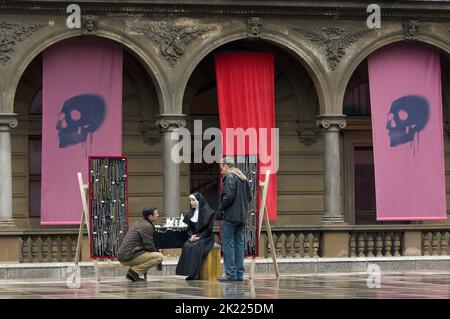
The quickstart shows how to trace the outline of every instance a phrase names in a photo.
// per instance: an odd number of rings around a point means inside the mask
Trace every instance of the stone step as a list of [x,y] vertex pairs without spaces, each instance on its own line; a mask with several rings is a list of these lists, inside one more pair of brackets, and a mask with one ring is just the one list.
[[[299,274],[330,273],[367,273],[368,265],[373,264],[378,265],[381,272],[412,271],[448,271],[450,268],[450,256],[420,256],[416,257],[388,257],[368,258],[364,257],[350,258],[284,258],[278,259],[278,263],[280,275]],[[63,263],[4,263],[0,264],[0,280],[43,279],[66,280],[73,272],[74,263],[65,262]],[[162,271],[159,271],[155,268],[150,269],[148,276],[174,276],[178,258],[166,258],[163,263]],[[113,267],[100,267],[101,278],[124,277],[128,268],[121,265],[116,261],[112,261]],[[256,258],[255,267],[255,276],[261,275],[274,274],[272,259],[264,258]],[[81,278],[95,278],[94,262],[79,262]],[[245,270],[247,277],[250,269],[251,258],[245,259]]]

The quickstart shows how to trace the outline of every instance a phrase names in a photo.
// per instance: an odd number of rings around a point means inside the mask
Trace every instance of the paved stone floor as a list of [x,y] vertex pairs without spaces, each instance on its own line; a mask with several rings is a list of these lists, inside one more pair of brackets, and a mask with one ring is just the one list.
[[283,275],[278,279],[271,275],[258,276],[252,280],[247,279],[242,282],[231,282],[227,283],[200,281],[185,281],[184,277],[172,276],[156,277],[152,276],[145,282],[134,283],[118,277],[112,278],[105,278],[100,282],[96,282],[94,278],[82,278],[79,288],[69,288],[65,281],[45,280],[38,279],[21,281],[15,280],[0,280],[0,298],[7,299],[25,298],[30,299],[42,298],[49,299],[70,299],[74,298],[93,299],[102,298],[106,299],[115,298],[176,299],[212,298],[227,299],[254,298],[271,299],[275,298],[286,299],[322,298],[331,299],[358,299],[365,298],[376,299],[419,298],[423,299],[434,298],[449,299],[450,277],[450,272],[419,272],[401,272],[383,273],[379,281],[369,279],[369,284],[373,286],[379,284],[379,288],[368,288],[368,275],[364,273],[300,274]]

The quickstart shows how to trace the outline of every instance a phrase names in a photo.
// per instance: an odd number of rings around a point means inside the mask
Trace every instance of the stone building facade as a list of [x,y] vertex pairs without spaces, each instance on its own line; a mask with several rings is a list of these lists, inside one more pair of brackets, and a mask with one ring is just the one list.
[[[278,254],[291,257],[334,257],[410,255],[445,255],[449,254],[450,224],[446,222],[381,223],[375,221],[374,208],[371,142],[370,103],[364,102],[364,87],[368,82],[366,58],[375,50],[395,42],[411,41],[440,50],[442,68],[444,124],[449,124],[448,100],[450,92],[448,84],[450,44],[450,4],[443,1],[378,1],[381,8],[381,28],[370,29],[367,25],[367,3],[359,1],[266,1],[262,2],[225,0],[211,1],[78,1],[81,11],[81,29],[68,29],[66,7],[73,1],[0,1],[0,244],[0,261],[30,262],[72,260],[78,231],[74,228],[41,226],[39,222],[40,146],[41,126],[42,52],[53,44],[74,37],[102,37],[118,43],[124,48],[123,134],[123,153],[129,157],[129,209],[132,222],[138,217],[142,208],[150,204],[159,207],[164,217],[177,216],[188,207],[187,195],[194,190],[209,192],[212,199],[217,191],[218,167],[201,165],[175,164],[170,160],[171,130],[181,127],[192,128],[193,119],[203,119],[203,129],[219,125],[213,57],[217,51],[266,51],[275,53],[275,98],[276,126],[280,128],[280,169],[278,173],[278,218],[273,227]],[[445,138],[446,168],[450,159],[450,143]],[[268,244],[264,239],[260,244],[262,255],[267,254]],[[360,101],[346,107],[346,101],[356,101]],[[447,125],[445,135],[450,133]]]

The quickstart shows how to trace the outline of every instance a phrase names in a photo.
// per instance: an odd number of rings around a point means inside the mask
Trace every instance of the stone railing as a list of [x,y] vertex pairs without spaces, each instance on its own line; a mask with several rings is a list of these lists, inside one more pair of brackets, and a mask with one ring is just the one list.
[[392,231],[394,232],[386,231],[351,231],[349,234],[349,257],[383,257],[400,256],[402,255],[403,239],[403,232],[399,231]]
[[[272,232],[274,244],[276,248],[276,256],[283,258],[306,258],[319,257],[320,241],[320,232],[302,231],[290,231],[276,230]],[[269,257],[271,256],[271,248],[267,233],[262,233],[261,238],[263,251],[260,252],[260,256]]]
[[349,232],[348,257],[386,257],[411,255],[406,252],[409,250],[415,251],[414,255],[429,256],[450,255],[450,225],[426,225],[422,224],[414,225],[388,225],[366,226],[354,226],[347,229]]
[[57,262],[74,261],[75,257],[78,235],[65,234],[61,235],[50,234],[48,235],[25,235],[21,237],[20,261],[25,263],[40,262]]
[[[72,229],[44,230],[35,229],[33,230],[27,230],[4,234],[0,234],[0,239],[5,238],[15,238],[17,245],[17,250],[18,262],[23,263],[56,262],[69,262],[75,260],[75,256],[78,237],[78,229]],[[87,232],[85,231],[83,236],[87,237]]]
[[[450,225],[377,225],[375,226],[346,226],[334,227],[310,226],[298,227],[294,226],[284,227],[277,226],[272,228],[274,244],[278,258],[313,258],[331,256],[325,254],[326,244],[325,236],[331,233],[341,233],[343,240],[340,246],[348,257],[362,257],[429,256],[450,255]],[[21,231],[0,233],[0,241],[8,245],[9,250],[17,248],[17,253],[10,259],[2,259],[26,263],[74,261],[79,230],[73,229],[45,230],[34,229]],[[262,229],[259,245],[259,257],[271,257],[271,249],[265,228]],[[89,246],[83,247],[82,260],[89,260]],[[214,233],[216,242],[219,242],[219,232],[216,226]],[[83,244],[87,244],[87,235],[85,231]],[[331,244],[336,245],[335,240]]]
[[[272,228],[272,234],[274,242],[274,246],[276,247],[276,253],[278,258],[306,258],[319,257],[320,245],[320,231],[315,228],[309,229],[274,227],[276,228]],[[263,228],[259,244],[259,256],[267,258],[271,256],[271,248],[267,233]],[[218,229],[215,232],[215,242],[219,242]]]
[[449,255],[449,250],[450,230],[435,230],[431,231],[422,231],[422,255],[426,256],[433,255],[435,256],[440,255]]

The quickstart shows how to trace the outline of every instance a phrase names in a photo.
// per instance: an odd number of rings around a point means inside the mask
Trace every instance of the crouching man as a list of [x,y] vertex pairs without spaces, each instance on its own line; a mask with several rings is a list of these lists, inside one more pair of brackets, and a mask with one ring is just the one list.
[[123,240],[118,252],[118,259],[121,264],[130,267],[126,276],[126,278],[132,281],[143,281],[139,274],[146,274],[151,267],[159,265],[162,263],[164,256],[159,251],[156,244],[156,231],[153,224],[159,215],[157,208],[143,208],[143,219],[131,228]]

